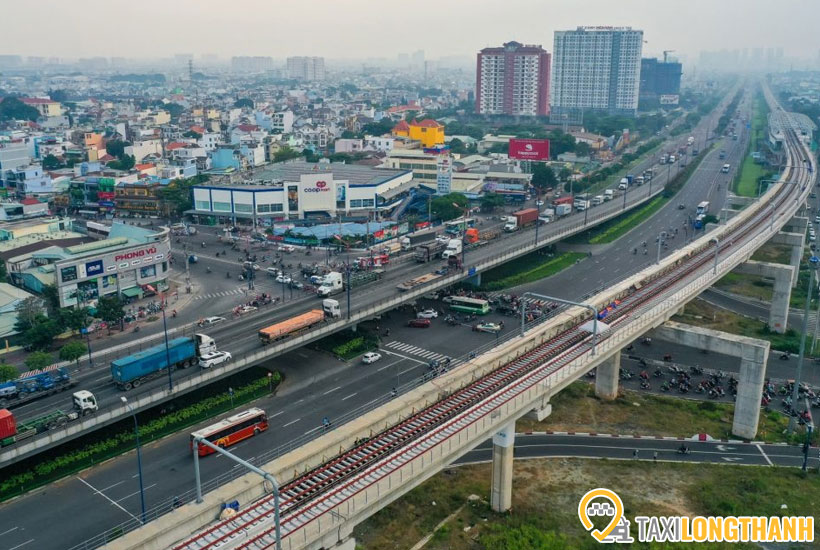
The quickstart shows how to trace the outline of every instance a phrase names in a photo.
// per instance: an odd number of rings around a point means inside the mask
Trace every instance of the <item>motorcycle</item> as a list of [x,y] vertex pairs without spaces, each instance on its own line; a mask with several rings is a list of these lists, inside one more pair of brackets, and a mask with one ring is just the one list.
[[230,279],[231,277],[230,272],[227,272],[226,274],[226,278]]

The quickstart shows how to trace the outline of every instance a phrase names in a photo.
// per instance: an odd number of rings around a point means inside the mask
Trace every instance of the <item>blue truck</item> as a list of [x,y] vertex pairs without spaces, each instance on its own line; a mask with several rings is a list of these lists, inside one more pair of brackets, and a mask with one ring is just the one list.
[[77,382],[72,379],[67,368],[61,367],[56,369],[28,376],[24,376],[12,381],[0,384],[0,408],[10,409],[40,398],[62,391],[75,386]]
[[169,341],[167,351],[165,342],[134,354],[111,361],[111,372],[113,380],[120,389],[126,391],[136,387],[147,381],[159,376],[169,367],[169,358],[171,368],[184,368],[197,364],[200,356],[216,351],[215,343],[213,339],[203,334],[195,334],[193,338],[187,337],[176,338]]

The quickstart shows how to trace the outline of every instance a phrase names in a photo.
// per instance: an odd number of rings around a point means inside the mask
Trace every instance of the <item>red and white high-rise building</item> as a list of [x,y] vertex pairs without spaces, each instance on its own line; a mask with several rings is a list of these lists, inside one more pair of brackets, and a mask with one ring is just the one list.
[[532,116],[545,116],[549,114],[550,64],[550,55],[539,45],[525,45],[512,41],[505,44],[501,47],[482,49],[477,56],[476,99],[476,112],[480,114],[498,114]]

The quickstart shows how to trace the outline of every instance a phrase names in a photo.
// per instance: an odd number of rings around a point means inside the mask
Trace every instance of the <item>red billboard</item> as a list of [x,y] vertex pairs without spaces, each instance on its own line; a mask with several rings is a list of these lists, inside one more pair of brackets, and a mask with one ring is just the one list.
[[548,139],[525,139],[511,138],[509,142],[509,157],[520,160],[545,161],[549,159],[549,148],[550,143]]

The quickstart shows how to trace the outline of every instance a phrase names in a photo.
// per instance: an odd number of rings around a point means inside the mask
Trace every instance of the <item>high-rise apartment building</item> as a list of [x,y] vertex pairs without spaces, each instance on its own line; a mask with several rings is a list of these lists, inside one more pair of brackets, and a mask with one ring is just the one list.
[[650,108],[654,107],[659,103],[661,96],[665,96],[673,104],[678,104],[675,95],[679,97],[682,71],[682,64],[675,61],[662,62],[655,58],[645,58],[641,60],[640,89],[640,101]]
[[323,57],[289,57],[287,60],[287,69],[290,78],[305,81],[320,81],[325,79],[325,66]]
[[540,45],[525,45],[512,41],[500,47],[482,49],[477,56],[476,99],[476,112],[480,114],[498,114],[536,116],[545,116],[549,114],[550,56]]
[[266,56],[236,56],[231,58],[231,68],[232,72],[237,73],[247,72],[254,73],[260,73],[272,70],[273,68],[273,58]]
[[579,27],[575,30],[555,32],[553,54],[550,98],[552,110],[566,111],[591,109],[623,114],[634,114],[638,108],[643,31],[625,27]]

